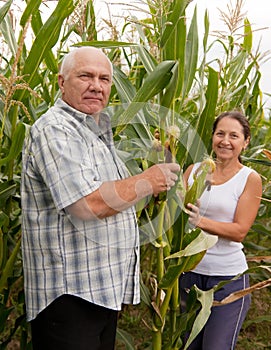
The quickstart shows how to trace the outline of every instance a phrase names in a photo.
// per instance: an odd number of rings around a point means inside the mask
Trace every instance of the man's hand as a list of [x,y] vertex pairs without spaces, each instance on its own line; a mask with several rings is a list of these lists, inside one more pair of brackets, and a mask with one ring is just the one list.
[[113,215],[130,207],[146,196],[151,195],[157,196],[161,192],[168,190],[174,185],[178,178],[176,173],[180,170],[180,166],[175,163],[164,163],[162,164],[154,165],[141,173],[121,180],[105,182],[98,189],[67,208],[69,213],[84,220],[94,219],[99,218],[99,219]]
[[178,179],[178,177],[176,173],[180,171],[180,167],[178,164],[174,163],[164,163],[162,164],[154,165],[146,170],[142,173],[142,178],[146,181],[148,181],[151,186],[152,190],[152,193],[156,196],[161,192],[168,190],[170,190],[175,184]]

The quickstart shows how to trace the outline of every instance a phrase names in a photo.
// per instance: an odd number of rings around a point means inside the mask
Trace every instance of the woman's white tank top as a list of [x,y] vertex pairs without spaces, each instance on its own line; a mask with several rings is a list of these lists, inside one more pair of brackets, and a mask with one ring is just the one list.
[[[249,175],[253,170],[243,165],[239,172],[226,182],[219,185],[212,185],[210,190],[206,189],[200,199],[200,214],[212,220],[223,222],[233,222],[235,212],[239,198],[243,192]],[[248,268],[245,256],[243,252],[243,247],[242,243],[232,241],[218,237],[218,240],[216,244],[208,250],[203,258],[193,271],[204,275],[221,276],[233,276],[243,272]],[[193,181],[193,174],[201,163],[196,163],[193,168],[188,180],[188,184],[191,185]]]

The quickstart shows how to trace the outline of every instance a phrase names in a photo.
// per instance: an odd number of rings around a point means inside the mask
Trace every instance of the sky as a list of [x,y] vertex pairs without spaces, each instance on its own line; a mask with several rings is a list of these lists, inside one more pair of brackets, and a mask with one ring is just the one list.
[[[264,93],[271,94],[271,18],[269,8],[271,11],[271,0],[243,0],[243,4],[242,13],[244,13],[248,19],[254,31],[253,36],[253,46],[255,51],[259,46],[261,54],[266,53],[265,57],[261,62],[261,69],[262,76],[260,84],[264,95],[264,99],[266,102],[266,107],[271,108],[271,97],[270,97]],[[221,18],[219,9],[227,13],[227,6],[234,5],[236,4],[236,0],[193,0],[188,6],[186,14],[187,16],[192,15],[195,6],[197,6],[198,14],[198,20],[199,32],[201,27],[203,35],[203,21],[206,8],[208,11],[210,23],[210,32],[221,29],[222,30],[227,30]],[[97,0],[94,2],[98,17],[105,17],[108,12],[107,4],[109,4],[109,9],[113,19],[123,15],[127,15],[127,8],[122,0]],[[135,4],[135,6],[139,6],[140,2],[136,0],[134,1],[130,1],[129,4]],[[140,12],[133,12],[140,18]]]
[[[264,94],[264,99],[266,102],[268,108],[271,108],[271,98],[267,94],[271,94],[271,18],[269,8],[271,11],[271,0],[243,0],[243,10],[250,22],[254,31],[253,38],[253,45],[255,49],[260,45],[260,53],[267,53],[264,60],[261,61],[261,67],[260,69],[262,74],[261,83],[261,88]],[[191,17],[195,6],[197,6],[198,12],[198,20],[199,32],[201,27],[203,35],[203,22],[205,10],[208,9],[210,24],[210,32],[221,29],[222,31],[225,27],[220,15],[219,9],[227,13],[227,6],[231,5],[235,5],[237,0],[193,0],[188,6],[186,14]],[[94,0],[95,13],[97,18],[108,18],[110,12],[113,23],[119,23],[121,17],[129,15],[129,11],[131,5],[140,9],[145,9],[142,5],[143,0],[136,0],[127,2],[122,0]],[[13,0],[13,6],[21,9],[25,1],[20,0]],[[51,9],[56,6],[57,1],[47,1],[46,3]],[[142,11],[133,11],[133,15],[135,15],[139,18],[142,18]],[[44,21],[47,15],[45,6],[44,8]],[[0,0],[0,7],[6,1]]]
[[[262,60],[261,67],[262,76],[261,87],[264,92],[271,94],[271,33],[270,0],[244,0],[243,12],[245,13],[254,31],[253,36],[253,46],[255,50],[259,45],[261,54],[266,52],[265,59]],[[192,4],[197,4],[199,14],[204,13],[205,9],[208,9],[211,27],[210,30],[216,30],[220,27],[226,29],[221,19],[219,9],[225,11],[227,10],[227,4],[235,4],[235,1],[215,0],[194,0]]]

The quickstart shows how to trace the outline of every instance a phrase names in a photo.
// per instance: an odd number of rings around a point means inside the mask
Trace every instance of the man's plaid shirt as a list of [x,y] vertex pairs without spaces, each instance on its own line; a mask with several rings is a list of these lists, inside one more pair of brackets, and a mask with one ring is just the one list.
[[116,154],[114,149],[110,121],[106,114],[100,115],[100,127],[98,127],[93,118],[72,108],[59,99],[49,111],[36,121],[31,128],[24,147],[21,191],[23,232],[22,241],[26,301],[28,320],[32,319],[61,294],[70,294],[81,297],[95,304],[120,311],[122,303],[139,303],[139,243],[138,230],[134,208],[130,208],[111,217],[86,221],[72,218],[65,211],[66,207],[99,188],[103,182],[117,180],[128,176],[127,170]]

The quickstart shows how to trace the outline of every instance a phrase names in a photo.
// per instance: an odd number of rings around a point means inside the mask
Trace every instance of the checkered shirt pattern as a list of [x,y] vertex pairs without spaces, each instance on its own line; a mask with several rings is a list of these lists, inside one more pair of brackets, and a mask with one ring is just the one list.
[[27,320],[31,320],[55,299],[63,294],[75,295],[98,305],[120,311],[122,304],[136,304],[140,302],[139,287],[139,239],[135,211],[131,208],[110,217],[85,221],[73,218],[65,212],[65,208],[99,188],[103,182],[117,180],[128,176],[127,169],[115,153],[109,117],[105,114],[101,114],[99,127],[93,118],[72,108],[59,98],[54,106],[34,123],[24,144],[21,191],[22,207],[22,247],[27,313]]

